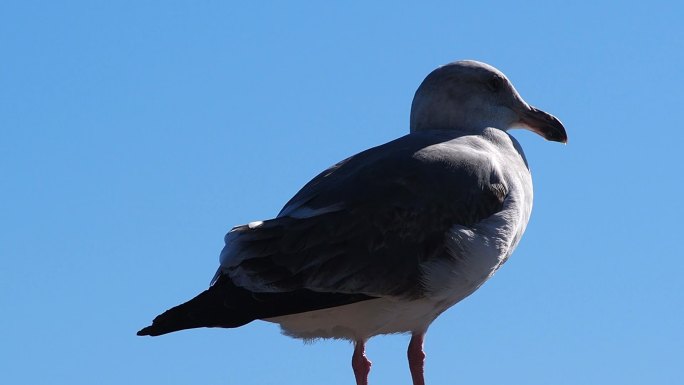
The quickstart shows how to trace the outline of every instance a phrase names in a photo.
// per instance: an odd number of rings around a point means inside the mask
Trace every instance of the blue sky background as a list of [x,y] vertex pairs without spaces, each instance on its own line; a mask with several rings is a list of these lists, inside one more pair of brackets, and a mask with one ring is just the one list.
[[[682,102],[684,98],[684,8],[675,2],[463,2],[356,2],[349,4],[280,3],[243,5],[224,2],[58,1],[3,1],[0,6],[0,382],[7,384],[352,384],[351,344],[325,340],[309,346],[280,335],[275,325],[257,322],[236,330],[193,330],[153,339],[134,335],[157,314],[206,288],[215,270],[224,233],[234,225],[274,216],[291,195],[320,170],[345,157],[407,133],[410,102],[417,85],[435,66],[462,58],[489,62],[507,74],[528,102],[554,114],[567,125],[569,146],[547,142],[526,131],[513,132],[524,146],[535,178],[535,208],[526,235],[510,261],[488,284],[438,319],[428,332],[426,378],[429,384],[677,384],[684,375],[684,294],[682,250]],[[377,337],[368,345],[372,384],[409,384],[405,358],[406,336]]]

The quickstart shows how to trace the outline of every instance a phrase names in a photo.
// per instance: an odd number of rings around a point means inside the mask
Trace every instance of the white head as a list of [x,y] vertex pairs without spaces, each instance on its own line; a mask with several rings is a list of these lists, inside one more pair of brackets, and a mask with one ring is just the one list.
[[553,116],[529,105],[523,100],[505,75],[495,68],[485,63],[474,61],[458,61],[440,67],[429,74],[416,91],[412,105],[410,121],[411,132],[430,130],[458,129],[475,130],[491,127],[506,130],[515,126],[529,129],[548,140],[567,143],[567,135],[561,122]]

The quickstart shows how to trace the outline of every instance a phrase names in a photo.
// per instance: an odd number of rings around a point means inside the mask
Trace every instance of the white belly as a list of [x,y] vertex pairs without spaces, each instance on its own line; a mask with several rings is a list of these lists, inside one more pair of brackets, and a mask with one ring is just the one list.
[[411,301],[402,301],[391,298],[378,298],[348,305],[267,319],[265,321],[279,323],[284,334],[292,337],[306,339],[329,338],[354,340],[366,340],[374,335],[425,331],[431,322],[452,304],[440,304],[428,299],[423,299]]

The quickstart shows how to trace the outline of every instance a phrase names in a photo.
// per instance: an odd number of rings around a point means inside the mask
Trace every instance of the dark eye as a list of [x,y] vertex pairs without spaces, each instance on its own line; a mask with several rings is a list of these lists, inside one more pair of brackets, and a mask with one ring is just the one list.
[[487,83],[488,88],[493,92],[498,92],[502,87],[503,83],[503,79],[497,76],[490,78]]

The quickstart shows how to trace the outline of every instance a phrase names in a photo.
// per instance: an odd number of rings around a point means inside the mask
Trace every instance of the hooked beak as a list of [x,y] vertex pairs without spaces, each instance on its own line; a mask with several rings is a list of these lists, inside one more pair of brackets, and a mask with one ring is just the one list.
[[527,105],[524,111],[520,115],[520,119],[519,123],[534,132],[538,134],[547,140],[556,142],[567,143],[568,138],[564,126],[557,118],[550,114],[531,106]]

